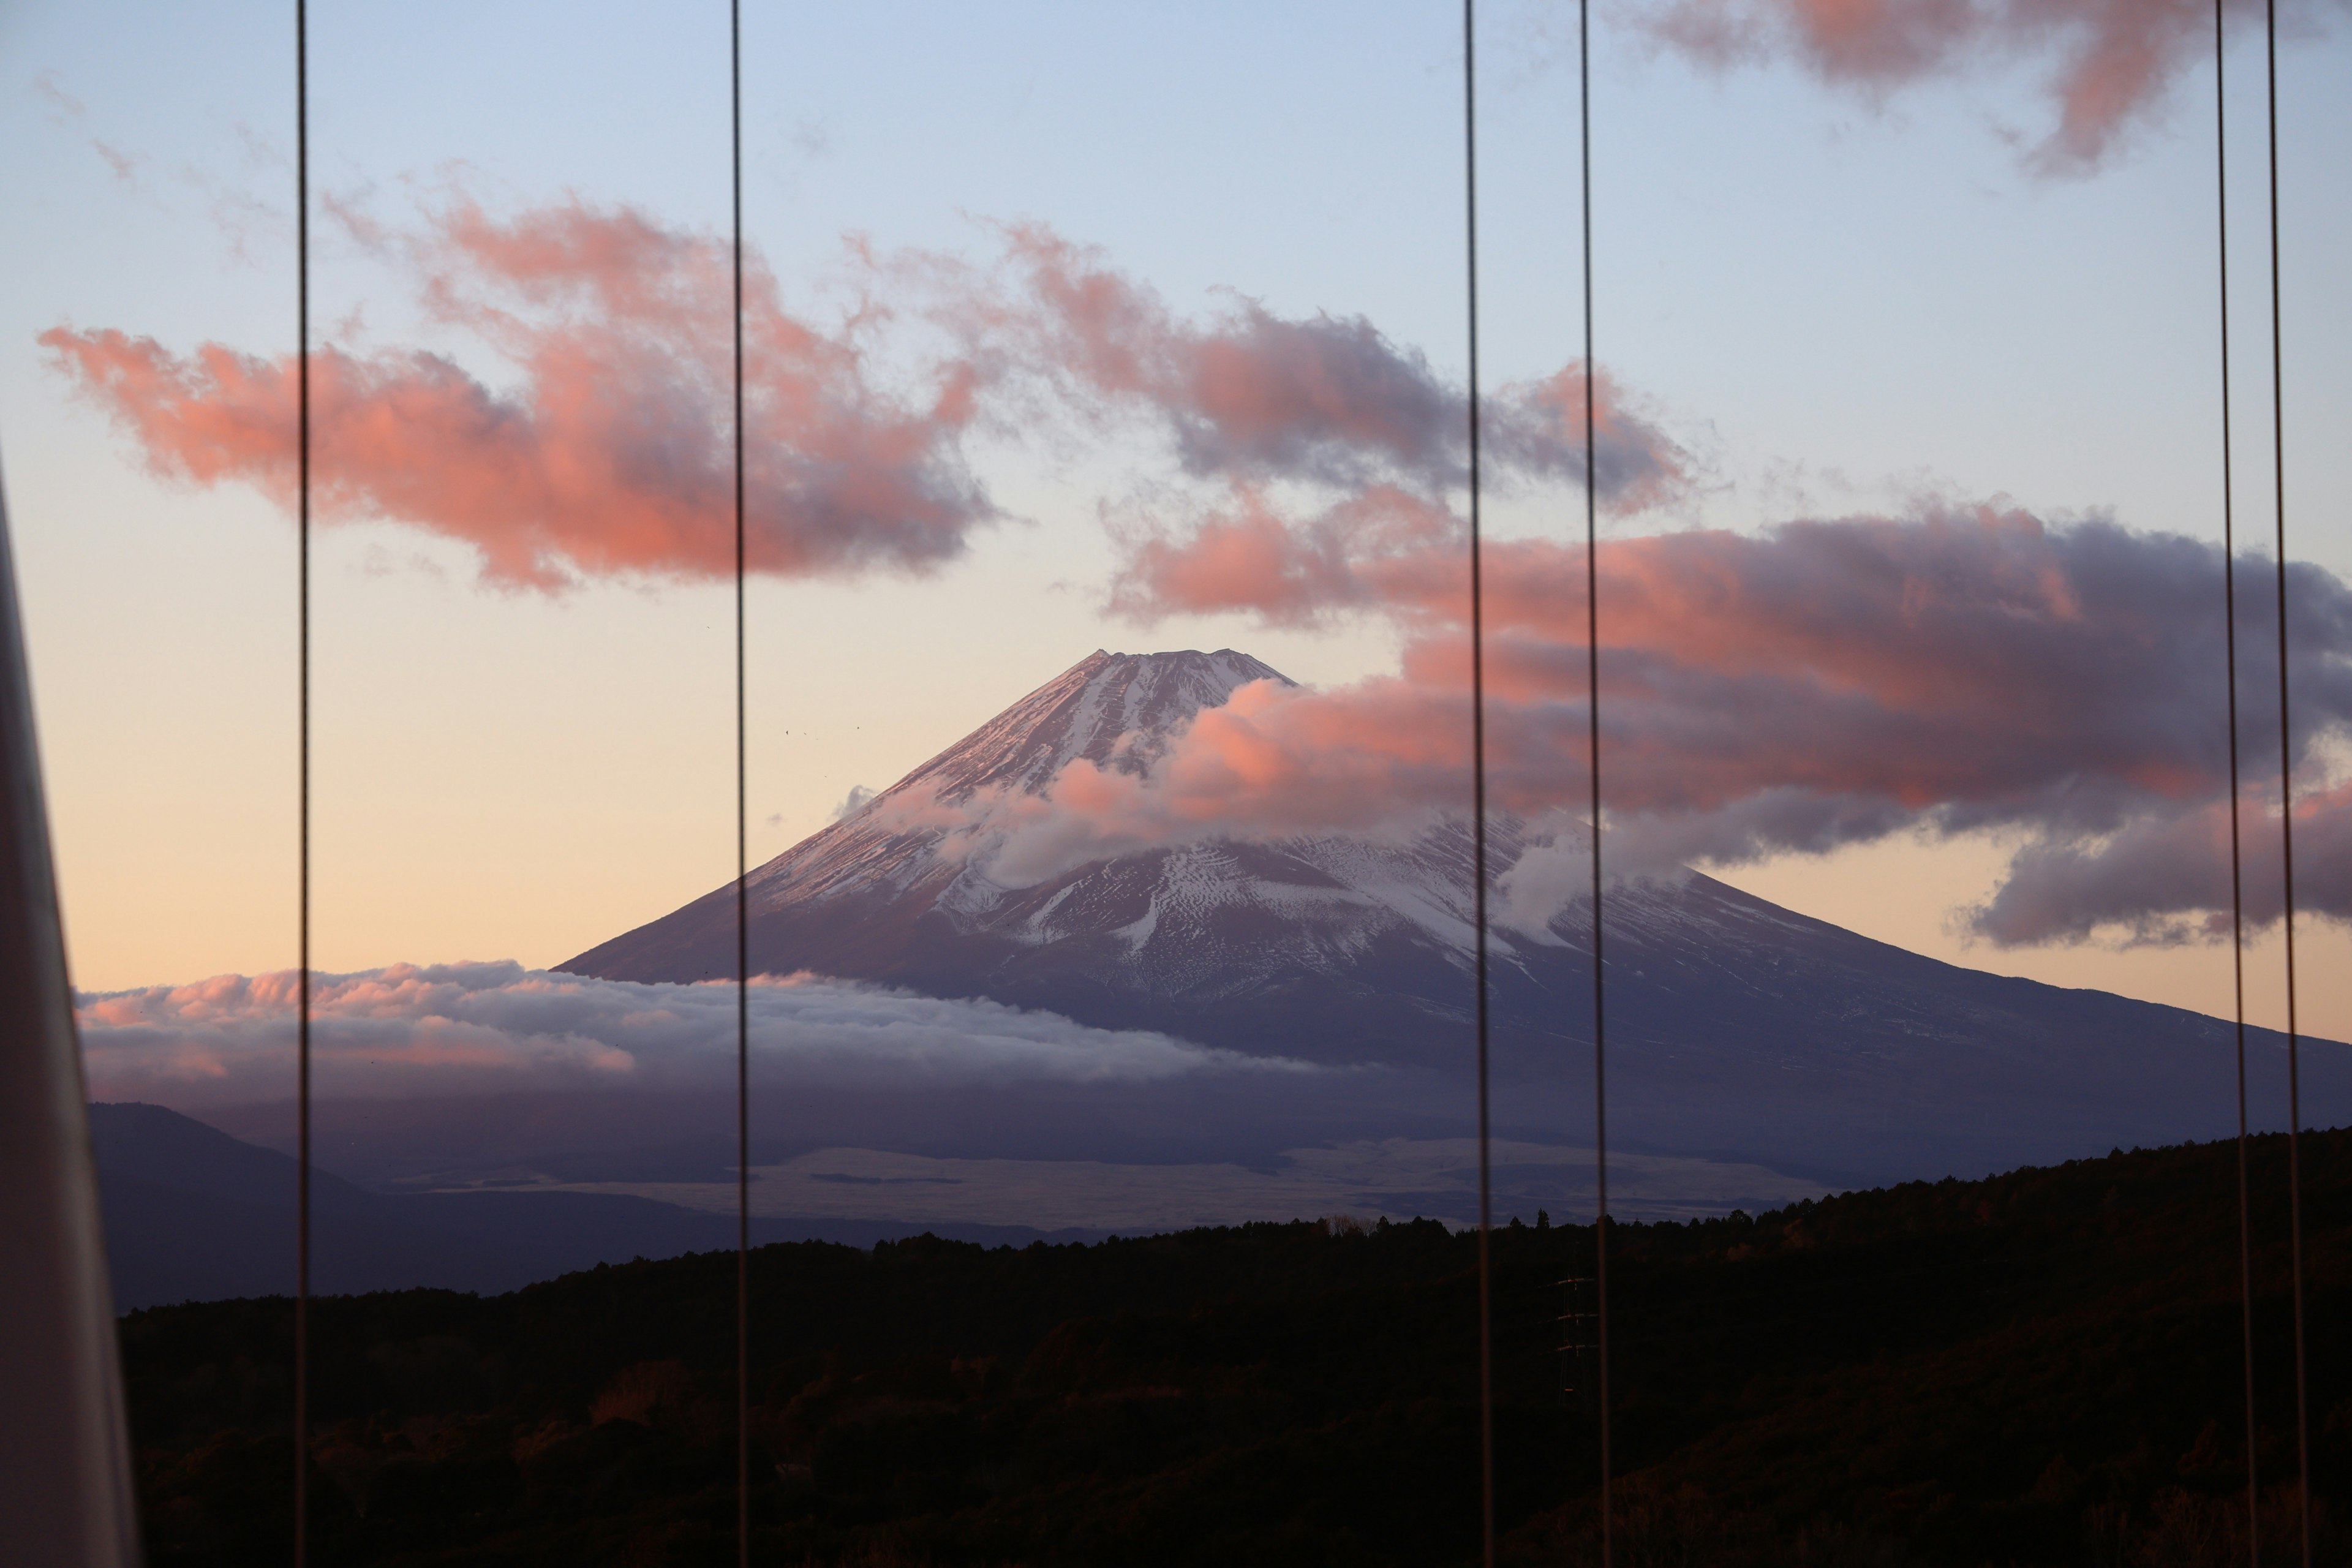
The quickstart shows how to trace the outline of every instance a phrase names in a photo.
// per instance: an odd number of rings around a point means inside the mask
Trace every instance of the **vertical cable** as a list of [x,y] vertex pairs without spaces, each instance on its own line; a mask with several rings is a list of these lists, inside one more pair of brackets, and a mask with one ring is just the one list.
[[1476,1108],[1478,1158],[1478,1363],[1481,1461],[1482,1563],[1492,1568],[1496,1558],[1495,1473],[1491,1326],[1491,1173],[1489,1098],[1489,965],[1486,876],[1487,859],[1481,523],[1481,461],[1478,352],[1478,291],[1474,0],[1463,0],[1468,376],[1467,425],[1471,665]]
[[296,0],[297,68],[298,451],[298,1007],[297,1028],[298,1107],[297,1273],[294,1336],[294,1422],[295,1429],[294,1560],[297,1568],[307,1562],[309,1384],[309,1312],[310,1287],[311,1172],[311,882],[310,587],[311,484],[307,47],[307,0]]
[[1608,1188],[1602,913],[1601,801],[1597,563],[1597,465],[1593,311],[1589,16],[1590,0],[1579,0],[1580,116],[1586,508],[1586,581],[1588,609],[1588,725],[1592,913],[1591,936],[1596,1162],[1595,1288],[1596,1394],[1599,1411],[1601,1548],[1603,1568],[1612,1563],[1612,1468],[1607,1261]]
[[740,0],[730,0],[730,97],[733,414],[735,675],[737,879],[737,1140],[738,1147],[737,1347],[737,1446],[738,1561],[745,1568],[750,1563],[749,1321],[748,911],[748,795],[745,628],[745,474],[740,38]]
[[2233,982],[2238,1129],[2237,1161],[2243,1372],[2245,1397],[2250,1565],[2260,1568],[2259,1488],[2252,1281],[2242,826],[2240,807],[2241,773],[2235,627],[2233,473],[2230,367],[2228,212],[2227,188],[2224,0],[2215,0],[2217,202],[2220,289],[2220,344],[2225,664],[2230,805]]
[[2277,119],[2276,0],[2266,0],[2266,47],[2268,101],[2268,157],[2273,413],[2273,436],[2278,680],[2281,714],[2283,902],[2290,1103],[2289,1152],[2290,1228],[2301,1558],[2305,1568],[2311,1563],[2311,1516],[2299,1163],[2299,1047],[2296,994],[2291,726],[2284,444],[2283,366]]

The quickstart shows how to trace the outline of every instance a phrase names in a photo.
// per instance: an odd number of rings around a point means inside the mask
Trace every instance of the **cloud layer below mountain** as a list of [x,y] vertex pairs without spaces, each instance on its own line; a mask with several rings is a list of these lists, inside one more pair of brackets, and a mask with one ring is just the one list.
[[[394,1098],[551,1089],[709,1089],[734,1083],[738,996],[733,984],[643,984],[527,970],[509,962],[384,968],[313,979],[314,1091],[326,1098]],[[948,1001],[805,976],[766,977],[750,987],[752,1070],[759,1079],[856,1088],[941,1088],[1025,1082],[1138,1084],[1229,1072],[1311,1072],[1301,1064],[1205,1048],[1160,1034],[1089,1028],[1060,1016],[981,1001]],[[90,1096],[186,1106],[285,1099],[292,1090],[297,973],[292,971],[80,996],[78,1015]]]

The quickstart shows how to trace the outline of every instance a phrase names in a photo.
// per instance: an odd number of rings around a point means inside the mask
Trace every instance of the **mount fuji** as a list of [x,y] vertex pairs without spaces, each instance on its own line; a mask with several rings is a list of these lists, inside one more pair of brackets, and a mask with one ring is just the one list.
[[[1471,841],[1466,820],[1440,821],[1402,840],[1339,835],[1195,842],[1099,858],[1025,886],[1005,886],[912,802],[952,807],[982,795],[1035,796],[1074,759],[1139,773],[1197,714],[1251,681],[1289,682],[1265,662],[1232,649],[1132,655],[1097,651],[839,820],[751,873],[748,942],[752,973],[812,972],[947,997],[984,997],[1106,1027],[1154,1029],[1209,1046],[1307,1060],[1349,1075],[1358,1133],[1379,1132],[1382,1112],[1425,1117],[1439,1085],[1467,1079],[1473,1052]],[[2226,1133],[2236,1126],[2233,1030],[2227,1022],[2168,1006],[1969,970],[1909,952],[1688,872],[1611,886],[1606,894],[1609,1116],[1612,1144],[1631,1150],[1755,1163],[1841,1183],[1962,1173]],[[1490,929],[1496,1131],[1556,1142],[1587,1137],[1591,1124],[1590,905],[1571,905],[1538,930]],[[688,982],[731,977],[737,952],[733,884],[567,961],[565,971],[615,979]],[[2312,1040],[2302,1061],[2305,1121],[2326,1125],[2352,1114],[2352,1050]],[[2250,1030],[2250,1082],[2257,1124],[2284,1122],[2284,1038]],[[1508,868],[1528,846],[1522,823],[1490,817],[1490,867]]]

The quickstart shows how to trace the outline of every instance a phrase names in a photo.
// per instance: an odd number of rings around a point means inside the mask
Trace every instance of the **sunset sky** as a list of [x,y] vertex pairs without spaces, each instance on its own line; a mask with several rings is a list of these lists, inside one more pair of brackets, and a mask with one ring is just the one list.
[[[1795,0],[1598,0],[1592,118],[1601,454],[1610,798],[1626,868],[1688,861],[1792,907],[1954,962],[2226,1013],[2228,951],[2210,941],[2221,730],[2218,555],[2221,523],[2210,10],[2184,4],[1835,7]],[[751,258],[751,853],[763,861],[1094,649],[1244,648],[1316,689],[1266,693],[1130,796],[1068,784],[1031,857],[1158,842],[1204,825],[1286,832],[1444,808],[1462,785],[1460,533],[1464,339],[1459,10],[1450,5],[793,6],[745,5],[746,245]],[[472,959],[547,966],[702,893],[733,874],[732,593],[726,582],[727,12],[723,5],[312,6],[313,331],[321,424],[316,563],[316,962],[329,971]],[[0,432],[78,984],[109,990],[280,970],[294,963],[294,563],[283,396],[294,334],[290,7],[72,5],[0,11]],[[1482,370],[1490,447],[1497,791],[1535,814],[1580,799],[1581,497],[1574,9],[1505,2],[1481,6]],[[2352,915],[2352,5],[2281,4],[2289,547],[2311,609],[2305,900]],[[2265,563],[2273,513],[2259,30],[2239,25],[2231,58],[2239,531]],[[2352,939],[2325,913],[2304,927],[2305,1027],[2352,1038]],[[2260,1018],[2279,1019],[2274,922],[2250,969]],[[2248,724],[2250,787],[2276,794],[2276,729]],[[2250,899],[2275,906],[2275,831],[2255,831]]]

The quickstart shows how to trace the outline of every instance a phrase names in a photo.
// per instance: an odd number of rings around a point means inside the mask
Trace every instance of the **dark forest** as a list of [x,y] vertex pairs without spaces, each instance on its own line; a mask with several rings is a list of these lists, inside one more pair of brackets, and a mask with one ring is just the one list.
[[[1694,1224],[1612,1225],[1609,1234],[1616,1560],[1626,1564],[2191,1564],[2244,1560],[2248,1510],[2235,1144],[2130,1152],[1973,1182],[1919,1183]],[[752,1561],[784,1564],[1447,1564],[1478,1560],[1476,1235],[1341,1219],[1012,1249],[921,1238],[864,1249],[817,1243],[761,1247],[751,1257]],[[722,1564],[735,1559],[735,1257],[709,1254],[582,1272],[494,1299],[422,1290],[320,1300],[313,1320],[312,1562],[327,1563]],[[282,1561],[291,1548],[290,1302],[268,1298],[136,1311],[121,1326],[148,1552],[158,1565]],[[1569,1279],[1591,1274],[1593,1231],[1521,1215],[1493,1234],[1497,1518],[1507,1563],[1596,1562],[1598,1429]],[[2352,1131],[2305,1135],[2302,1161],[2315,1561],[2342,1563],[2352,1482],[2352,1372],[2337,1326],[2352,1312]],[[2254,1323],[2263,1549],[2291,1562],[2298,1501],[2284,1139],[2252,1146]]]

